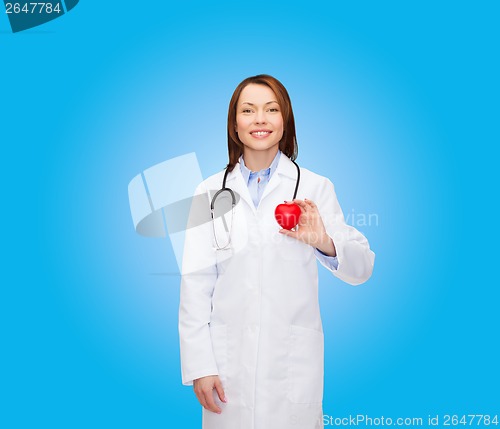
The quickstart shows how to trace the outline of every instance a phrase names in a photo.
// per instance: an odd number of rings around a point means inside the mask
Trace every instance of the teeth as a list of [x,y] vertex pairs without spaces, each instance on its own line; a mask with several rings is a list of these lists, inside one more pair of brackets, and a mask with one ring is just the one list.
[[264,131],[261,131],[257,132],[252,133],[258,136],[262,136],[267,135],[270,133],[265,131]]

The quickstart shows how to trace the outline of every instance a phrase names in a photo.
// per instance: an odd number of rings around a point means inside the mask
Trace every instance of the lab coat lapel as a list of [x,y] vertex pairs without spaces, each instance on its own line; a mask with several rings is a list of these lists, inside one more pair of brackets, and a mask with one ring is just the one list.
[[[297,171],[295,166],[289,158],[285,154],[281,153],[278,165],[268,184],[266,186],[263,193],[261,200],[262,201],[278,187],[282,180],[283,175],[292,179],[296,179],[297,175]],[[290,199],[294,196],[290,195]]]
[[240,196],[248,205],[254,214],[256,211],[256,209],[252,199],[247,185],[244,181],[239,162],[237,163],[232,171],[228,175],[226,182],[226,186],[230,188]]

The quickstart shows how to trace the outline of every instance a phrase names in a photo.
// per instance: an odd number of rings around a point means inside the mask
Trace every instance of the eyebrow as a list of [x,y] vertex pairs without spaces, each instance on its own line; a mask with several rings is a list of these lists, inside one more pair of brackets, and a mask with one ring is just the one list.
[[[278,102],[273,100],[273,101],[266,102],[265,105],[266,105],[274,103],[280,104]],[[243,104],[241,105],[246,104],[251,106],[254,106],[254,104],[249,102],[244,102],[240,103]]]

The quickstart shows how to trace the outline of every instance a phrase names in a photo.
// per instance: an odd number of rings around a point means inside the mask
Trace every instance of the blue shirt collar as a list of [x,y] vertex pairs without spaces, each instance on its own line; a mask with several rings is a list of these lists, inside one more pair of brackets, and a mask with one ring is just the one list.
[[278,150],[276,155],[273,160],[270,166],[266,169],[261,170],[258,172],[253,172],[247,168],[245,164],[242,156],[240,156],[239,160],[241,172],[243,176],[244,181],[247,185],[251,176],[259,175],[262,176],[269,176],[269,180],[276,169],[278,165],[281,152],[282,151]]

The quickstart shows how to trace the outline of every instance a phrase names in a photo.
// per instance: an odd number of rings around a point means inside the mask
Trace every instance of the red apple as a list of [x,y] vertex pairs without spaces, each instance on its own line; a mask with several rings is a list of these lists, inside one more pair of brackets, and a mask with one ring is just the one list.
[[284,229],[290,230],[294,228],[298,224],[301,213],[300,207],[294,203],[289,204],[280,204],[276,207],[275,212],[275,217],[279,225]]

